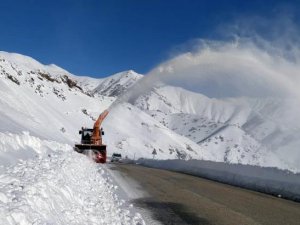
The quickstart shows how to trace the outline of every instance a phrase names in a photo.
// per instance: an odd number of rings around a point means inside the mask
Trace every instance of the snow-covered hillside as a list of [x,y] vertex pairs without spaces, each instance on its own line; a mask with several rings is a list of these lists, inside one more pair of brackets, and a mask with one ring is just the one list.
[[[19,135],[23,132],[29,132],[31,136],[65,143],[72,145],[79,140],[78,130],[83,126],[91,127],[97,116],[117,98],[102,95],[98,88],[102,85],[108,95],[120,94],[135,83],[141,76],[132,71],[123,72],[101,80],[85,77],[78,77],[54,65],[46,66],[39,63],[31,58],[16,54],[2,53],[0,62],[1,72],[0,90],[1,94],[0,103],[0,112],[1,132]],[[157,151],[157,158],[198,158],[199,146],[187,138],[179,135],[160,124],[149,115],[134,107],[124,103],[111,112],[104,124],[107,135],[105,139],[109,146],[108,152],[109,156],[115,151],[120,151],[129,157],[152,157],[153,149]],[[97,82],[103,82],[95,89],[88,89],[95,87]]]
[[53,65],[49,66],[45,66],[30,58],[15,54],[1,53],[0,56],[0,92],[1,96],[0,101],[1,106],[0,111],[1,132],[19,133],[24,131],[28,131],[33,135],[37,137],[64,142],[71,143],[79,136],[74,132],[84,125],[89,127],[92,121],[90,113],[97,114],[109,106],[113,100],[106,97],[92,97],[77,84],[76,77],[64,70]]
[[78,77],[54,65],[45,66],[31,58],[17,54],[1,52],[0,57],[0,205],[0,216],[1,224],[95,224],[144,224],[143,220],[139,214],[131,211],[115,193],[116,186],[111,182],[105,169],[101,169],[95,164],[84,156],[73,151],[72,145],[79,140],[78,130],[83,126],[92,126],[96,117],[116,99],[92,94],[91,87],[96,87],[101,80],[90,78],[84,78]]
[[[79,141],[78,131],[82,126],[92,127],[95,120],[102,111],[109,108],[109,114],[102,124],[105,131],[104,141],[108,147],[108,156],[115,152],[132,159],[145,158],[186,160],[191,159],[274,167],[300,172],[299,162],[300,156],[298,149],[300,137],[299,127],[281,108],[293,105],[293,100],[287,101],[283,99],[267,98],[263,99],[241,98],[215,99],[177,87],[161,85],[141,94],[132,104],[116,100],[144,77],[132,71],[126,71],[101,79],[76,76],[55,65],[44,65],[29,57],[0,51],[0,217],[7,224],[21,223],[26,224],[38,223],[75,224],[102,220],[112,224],[143,224],[143,219],[138,215],[122,209],[123,202],[115,196],[114,187],[106,177],[105,170],[98,171],[96,166],[83,155],[73,152],[72,146]],[[106,212],[98,214],[96,210],[98,204],[105,204]],[[87,183],[77,185],[76,181],[84,177]],[[284,120],[286,125],[291,129],[278,125],[280,120]],[[104,213],[114,214],[114,218],[106,217]],[[99,195],[101,199],[93,199],[91,195]],[[102,190],[106,190],[106,196],[102,195]],[[119,103],[110,108],[115,101]],[[92,192],[85,192],[89,187]],[[94,183],[101,183],[100,187]],[[77,208],[84,207],[83,211]],[[86,169],[82,170],[82,164]]]
[[167,86],[165,87],[155,88],[152,92],[143,96],[136,100],[135,105],[142,110],[146,112],[162,124],[177,133],[188,138],[199,145],[202,153],[203,159],[222,162],[237,163],[276,167],[296,171],[300,170],[298,163],[300,159],[299,155],[293,146],[299,146],[299,128],[295,126],[294,130],[286,130],[278,125],[277,121],[282,120],[286,118],[281,111],[282,105],[287,103],[282,99],[273,99],[269,98],[263,99],[238,98],[220,99],[212,99],[200,94],[187,91],[181,88]]
[[125,156],[131,158],[151,158],[154,150],[156,153],[155,158],[166,159],[184,159],[199,158],[203,156],[200,147],[195,143],[187,138],[172,131],[144,112],[137,108],[127,103],[125,103],[112,109],[110,116],[105,120],[103,124],[108,134],[106,138],[109,148],[116,152],[120,152]]
[[[124,102],[111,109],[110,113],[103,125],[106,134],[104,140],[108,145],[108,154],[119,152],[130,158],[154,158],[153,152],[157,153],[154,157],[162,159],[202,159],[215,161],[277,167],[296,171],[300,171],[298,163],[300,155],[295,151],[290,151],[291,147],[298,146],[298,126],[292,131],[277,126],[276,121],[285,117],[278,106],[286,103],[281,99],[254,99],[246,98],[212,99],[198,93],[191,92],[183,89],[169,86],[162,86],[140,96],[133,105]],[[0,93],[0,120],[1,124],[0,131],[6,135],[21,135],[27,131],[32,136],[47,140],[70,144],[79,141],[78,129],[82,126],[90,127],[97,116],[114,102],[118,96],[131,88],[143,76],[132,71],[122,72],[103,79],[76,76],[54,65],[43,65],[31,58],[16,54],[1,52],[0,57]]]

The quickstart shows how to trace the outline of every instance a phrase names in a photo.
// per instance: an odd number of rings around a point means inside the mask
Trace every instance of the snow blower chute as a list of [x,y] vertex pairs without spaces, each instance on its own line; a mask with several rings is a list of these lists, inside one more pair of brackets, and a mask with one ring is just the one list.
[[106,161],[106,147],[107,146],[102,143],[102,135],[104,135],[104,131],[103,130],[100,126],[101,126],[102,122],[105,118],[107,116],[108,112],[109,111],[105,110],[99,116],[94,125],[93,129],[89,128],[86,128],[82,127],[82,128],[79,132],[80,135],[81,133],[81,144],[75,144],[74,150],[80,153],[83,153],[89,155],[93,158],[95,162],[100,163],[105,163]]

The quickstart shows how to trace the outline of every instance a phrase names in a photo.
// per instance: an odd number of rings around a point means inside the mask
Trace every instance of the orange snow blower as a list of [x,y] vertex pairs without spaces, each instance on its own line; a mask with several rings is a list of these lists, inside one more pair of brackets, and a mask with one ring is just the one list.
[[104,110],[99,116],[94,125],[93,129],[89,128],[86,128],[82,127],[82,128],[79,132],[80,135],[81,133],[81,144],[75,144],[74,150],[80,153],[83,153],[92,156],[93,160],[98,163],[105,163],[106,161],[106,147],[107,146],[102,143],[102,135],[104,135],[104,130],[100,127],[103,121],[108,114],[108,110]]

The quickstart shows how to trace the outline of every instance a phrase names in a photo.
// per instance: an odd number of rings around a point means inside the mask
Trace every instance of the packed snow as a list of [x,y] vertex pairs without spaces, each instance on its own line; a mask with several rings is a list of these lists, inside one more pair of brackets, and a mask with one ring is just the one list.
[[31,136],[29,132],[23,132],[22,134],[4,133],[0,133],[0,157],[1,167],[0,171],[6,167],[16,165],[20,160],[25,161],[23,160],[39,157],[45,157],[54,152],[64,151],[71,150],[70,145],[48,140],[43,140],[35,136]]

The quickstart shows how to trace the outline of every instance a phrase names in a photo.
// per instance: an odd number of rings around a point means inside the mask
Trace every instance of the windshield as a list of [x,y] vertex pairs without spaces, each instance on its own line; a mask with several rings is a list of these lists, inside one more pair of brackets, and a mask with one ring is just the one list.
[[89,137],[87,136],[91,137],[93,132],[88,130],[84,130],[83,132],[83,136],[85,137]]

